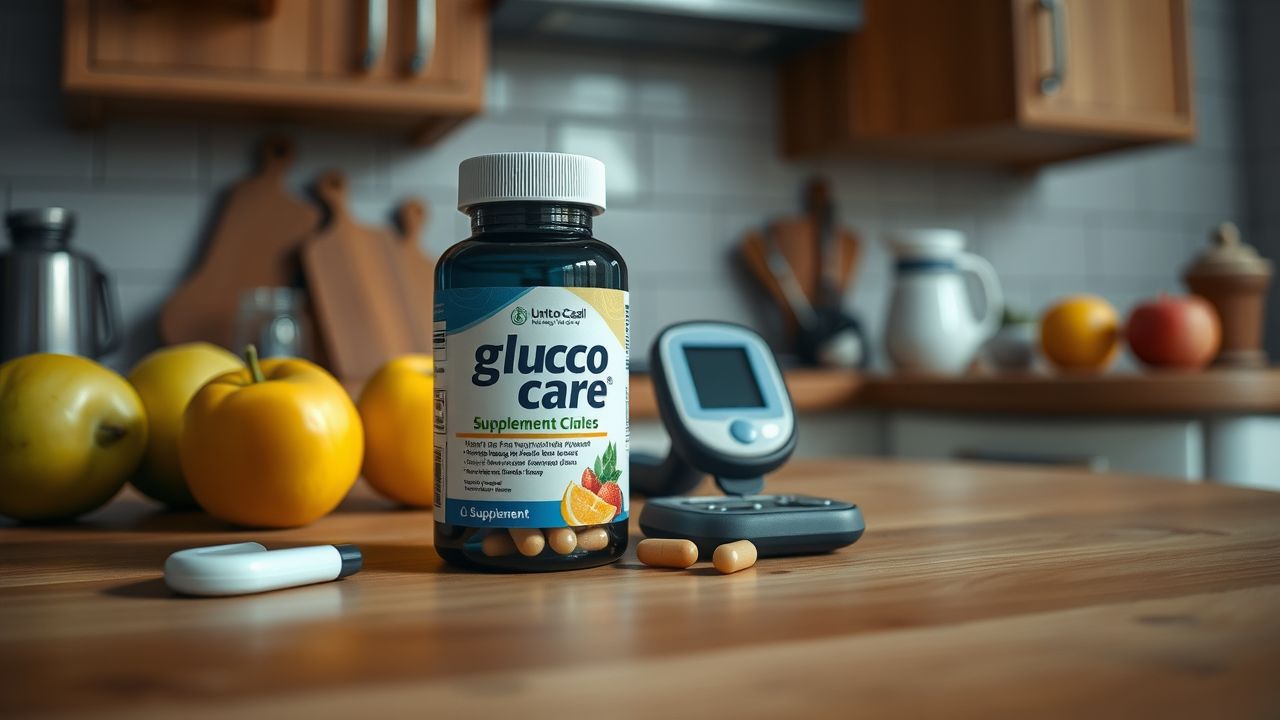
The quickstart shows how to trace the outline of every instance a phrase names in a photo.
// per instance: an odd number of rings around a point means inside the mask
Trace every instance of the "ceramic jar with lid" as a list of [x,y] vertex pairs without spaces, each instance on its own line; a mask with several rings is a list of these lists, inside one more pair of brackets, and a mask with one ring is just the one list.
[[1268,362],[1263,346],[1263,335],[1267,292],[1273,272],[1271,262],[1259,256],[1255,249],[1241,241],[1238,228],[1230,222],[1221,224],[1214,232],[1212,246],[1198,257],[1186,270],[1183,277],[1190,291],[1207,299],[1218,312],[1222,327],[1222,346],[1213,364],[1222,367],[1264,367]]

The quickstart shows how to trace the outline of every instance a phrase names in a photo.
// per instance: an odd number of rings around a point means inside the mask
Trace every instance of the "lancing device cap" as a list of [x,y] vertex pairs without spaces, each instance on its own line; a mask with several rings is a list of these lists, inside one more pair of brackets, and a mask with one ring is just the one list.
[[337,577],[342,578],[352,575],[359,571],[362,567],[363,561],[361,552],[357,546],[350,544],[340,544],[333,547],[339,552],[341,563],[341,568]]
[[602,162],[589,156],[548,152],[509,152],[476,156],[463,161],[459,167],[459,186],[458,209],[464,213],[476,205],[500,202],[555,202],[589,207],[594,215],[600,215],[606,208],[605,183],[605,167]]

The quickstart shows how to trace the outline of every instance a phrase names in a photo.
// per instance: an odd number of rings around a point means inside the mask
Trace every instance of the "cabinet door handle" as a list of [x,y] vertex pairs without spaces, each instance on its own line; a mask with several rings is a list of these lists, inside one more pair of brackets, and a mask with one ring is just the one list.
[[410,61],[410,70],[413,75],[420,75],[425,73],[429,67],[433,56],[437,37],[437,17],[435,0],[416,0],[416,22],[415,49]]
[[1038,7],[1049,12],[1051,36],[1052,66],[1049,72],[1040,79],[1039,87],[1043,94],[1050,95],[1059,91],[1065,81],[1068,65],[1067,42],[1067,24],[1065,0],[1038,0]]
[[364,53],[361,60],[361,66],[366,71],[373,69],[379,62],[384,52],[387,32],[387,0],[366,0],[367,4],[366,44]]

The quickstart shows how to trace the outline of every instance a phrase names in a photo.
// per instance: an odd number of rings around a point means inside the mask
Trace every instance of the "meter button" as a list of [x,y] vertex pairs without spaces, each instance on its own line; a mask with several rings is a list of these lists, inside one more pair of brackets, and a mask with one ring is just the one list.
[[729,427],[730,433],[734,439],[744,444],[750,444],[757,440],[759,434],[755,425],[745,420],[740,419],[732,422]]
[[765,439],[771,440],[777,438],[781,433],[781,427],[775,423],[765,423],[761,429],[761,433]]

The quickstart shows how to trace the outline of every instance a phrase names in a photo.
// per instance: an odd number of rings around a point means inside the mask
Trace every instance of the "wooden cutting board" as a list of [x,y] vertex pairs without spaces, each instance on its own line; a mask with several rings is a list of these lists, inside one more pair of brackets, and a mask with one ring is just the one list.
[[355,220],[350,211],[346,179],[340,172],[332,171],[321,176],[315,190],[330,212],[330,222],[305,242],[302,249],[302,266],[312,301],[321,340],[325,348],[331,370],[348,386],[357,386],[369,377],[387,360],[406,353],[431,351],[430,331],[420,338],[417,328],[423,323],[430,328],[431,308],[419,308],[406,298],[405,283],[399,268],[401,254],[396,247],[399,243],[391,230],[363,225]]
[[298,251],[303,240],[316,231],[322,221],[319,209],[299,198],[285,188],[284,178],[295,157],[295,146],[282,136],[266,139],[259,152],[260,168],[257,174],[236,184],[230,191],[199,267],[170,297],[160,315],[160,335],[167,344],[206,341],[231,348],[239,298],[242,291],[256,287],[296,286],[300,280]]
[[421,352],[430,353],[432,349],[432,339],[434,308],[433,290],[434,286],[435,261],[421,250],[421,238],[427,222],[428,212],[424,203],[416,199],[408,199],[397,210],[397,223],[400,233],[393,248],[393,255],[397,261],[395,265],[401,283],[402,295],[410,309],[409,316],[415,347]]

